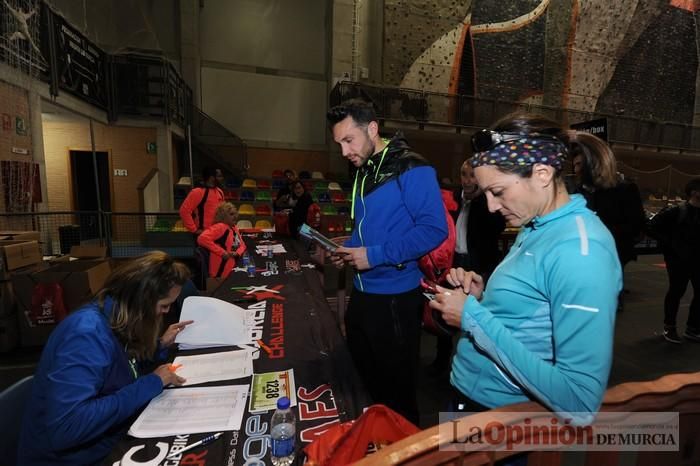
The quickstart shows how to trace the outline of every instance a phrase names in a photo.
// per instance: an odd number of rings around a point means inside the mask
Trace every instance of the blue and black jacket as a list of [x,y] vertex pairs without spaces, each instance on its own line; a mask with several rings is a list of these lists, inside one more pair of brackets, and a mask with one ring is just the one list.
[[361,291],[378,294],[393,294],[405,292],[418,287],[422,273],[418,267],[418,259],[441,244],[448,234],[444,209],[435,171],[423,157],[411,151],[402,135],[398,133],[389,141],[385,150],[372,155],[356,174],[353,192],[353,211],[355,226],[350,240],[345,245],[349,247],[366,247],[370,269],[357,273],[354,279],[354,286]]

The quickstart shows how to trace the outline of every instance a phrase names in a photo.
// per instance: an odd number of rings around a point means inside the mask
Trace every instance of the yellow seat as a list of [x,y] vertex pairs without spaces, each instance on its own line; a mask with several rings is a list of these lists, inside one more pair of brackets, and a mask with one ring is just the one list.
[[256,180],[252,179],[245,179],[242,184],[242,187],[245,188],[257,188],[257,184]]
[[239,215],[243,215],[254,216],[255,214],[255,210],[251,204],[241,204],[239,208],[238,209]]
[[272,227],[272,223],[268,220],[263,220],[257,220],[255,224],[255,228],[258,229],[271,229]]
[[249,229],[253,226],[250,220],[239,220],[237,223],[237,227],[241,229]]
[[330,182],[328,185],[328,190],[335,191],[342,191],[342,189],[338,182]]
[[313,171],[311,174],[311,178],[315,180],[323,180],[324,178],[323,174],[319,171]]

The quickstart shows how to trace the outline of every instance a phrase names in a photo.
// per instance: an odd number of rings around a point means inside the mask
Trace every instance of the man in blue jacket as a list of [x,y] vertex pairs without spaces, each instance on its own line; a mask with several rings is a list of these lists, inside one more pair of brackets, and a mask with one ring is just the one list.
[[353,189],[352,210],[355,226],[350,240],[335,252],[335,264],[349,263],[355,268],[354,285],[345,319],[348,345],[359,374],[374,401],[387,405],[414,423],[418,422],[415,381],[415,370],[418,361],[423,299],[419,285],[422,274],[418,267],[418,259],[441,244],[447,235],[447,225],[435,171],[423,157],[411,151],[402,135],[398,133],[390,140],[381,139],[375,112],[371,104],[360,100],[352,100],[332,108],[327,115],[334,139],[341,147],[342,155],[357,168]]

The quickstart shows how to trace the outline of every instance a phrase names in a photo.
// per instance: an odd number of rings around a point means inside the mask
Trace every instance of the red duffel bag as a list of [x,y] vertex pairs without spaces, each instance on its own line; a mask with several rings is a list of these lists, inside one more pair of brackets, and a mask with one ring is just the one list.
[[397,413],[383,405],[372,405],[356,420],[335,425],[321,435],[304,449],[307,457],[307,465],[320,466],[340,466],[350,464],[361,459],[371,452],[416,433],[421,430]]

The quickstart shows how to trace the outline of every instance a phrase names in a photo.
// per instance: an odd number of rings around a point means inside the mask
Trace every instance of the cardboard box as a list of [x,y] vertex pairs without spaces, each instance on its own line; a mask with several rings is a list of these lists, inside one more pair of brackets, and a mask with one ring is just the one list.
[[33,241],[40,241],[40,232],[36,231],[30,231],[8,230],[0,231],[0,239],[5,240]]
[[8,271],[10,271],[41,262],[42,258],[41,252],[37,241],[4,240],[0,242],[0,279],[9,279]]
[[111,272],[110,262],[103,260],[77,260],[79,261],[59,263],[40,272],[21,274],[13,274],[12,279],[19,317],[20,338],[22,346],[32,346],[43,345],[57,323],[49,319],[42,321],[32,311],[32,298],[37,284],[45,284],[58,283],[61,287],[66,312],[70,312],[86,302],[100,289]]
[[72,246],[69,254],[57,257],[50,260],[51,264],[66,262],[70,262],[78,260],[91,259],[103,259],[107,258],[107,248],[104,246],[79,245]]

